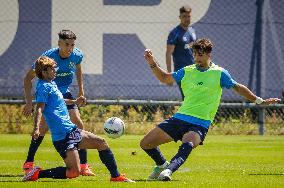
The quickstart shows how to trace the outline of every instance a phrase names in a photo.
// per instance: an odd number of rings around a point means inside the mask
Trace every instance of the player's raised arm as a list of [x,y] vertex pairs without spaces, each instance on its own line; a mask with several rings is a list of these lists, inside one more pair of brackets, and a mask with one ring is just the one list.
[[277,98],[273,98],[263,99],[257,96],[245,86],[241,84],[237,83],[233,89],[239,94],[252,102],[256,103],[257,104],[263,104],[267,105],[271,104],[275,104],[281,101],[281,99]]
[[173,78],[171,73],[169,73],[161,68],[159,65],[152,52],[150,49],[145,49],[144,56],[144,57],[151,69],[154,74],[158,79],[161,82],[167,84],[173,84],[174,82],[174,78]]

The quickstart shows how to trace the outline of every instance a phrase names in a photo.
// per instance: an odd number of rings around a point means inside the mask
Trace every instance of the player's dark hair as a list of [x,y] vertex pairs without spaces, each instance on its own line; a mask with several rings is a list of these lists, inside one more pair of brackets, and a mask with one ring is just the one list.
[[42,56],[38,58],[35,63],[35,71],[36,75],[39,79],[43,79],[42,71],[47,71],[47,68],[50,67],[54,67],[56,64],[56,62],[52,59],[48,57],[44,56]]
[[62,30],[58,33],[59,39],[67,40],[65,39],[72,39],[76,40],[76,36],[75,33],[70,30]]
[[185,12],[191,12],[191,10],[192,10],[190,6],[186,5],[182,6],[179,10],[180,14],[184,13]]
[[191,45],[193,46],[191,46],[193,50],[201,50],[206,53],[211,53],[213,47],[213,43],[209,40],[211,39],[204,38],[202,38],[197,40]]

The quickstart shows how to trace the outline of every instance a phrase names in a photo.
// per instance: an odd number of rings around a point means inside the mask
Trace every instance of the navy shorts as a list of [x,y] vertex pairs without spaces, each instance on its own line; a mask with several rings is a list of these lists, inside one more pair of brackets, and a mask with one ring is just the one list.
[[207,129],[199,125],[192,124],[178,119],[173,117],[167,119],[158,125],[158,127],[162,129],[165,132],[172,138],[173,138],[176,143],[178,140],[182,140],[183,135],[188,132],[191,131],[195,132],[200,135],[201,141],[200,145],[203,145],[203,142],[208,131]]
[[[68,93],[63,94],[63,98],[65,99],[69,99],[74,100],[75,98],[74,99],[71,93],[72,92],[66,92]],[[68,110],[73,109],[78,109],[77,105],[75,104],[70,104],[72,105],[67,105],[67,108]]]
[[78,150],[78,144],[81,142],[82,138],[81,131],[83,130],[76,128],[74,128],[71,132],[67,134],[65,139],[57,141],[54,141],[53,144],[55,148],[62,158],[65,159],[67,155],[66,154],[67,151],[70,150]]

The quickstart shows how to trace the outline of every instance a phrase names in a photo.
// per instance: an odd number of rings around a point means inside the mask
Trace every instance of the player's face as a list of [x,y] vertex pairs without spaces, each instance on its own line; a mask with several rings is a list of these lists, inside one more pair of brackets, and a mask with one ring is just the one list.
[[204,67],[204,68],[208,65],[208,61],[211,55],[210,53],[207,53],[200,49],[201,50],[195,50],[193,51],[195,63],[196,64],[200,67]]
[[43,74],[45,79],[50,81],[55,79],[56,73],[57,68],[55,64],[53,67],[48,67],[45,71],[44,69]]
[[73,39],[68,39],[64,40],[60,39],[58,43],[59,47],[59,53],[62,58],[66,58],[70,56],[73,51],[73,50],[75,46],[75,40]]
[[179,16],[180,18],[180,22],[183,27],[189,27],[189,26],[191,22],[191,12],[184,12]]

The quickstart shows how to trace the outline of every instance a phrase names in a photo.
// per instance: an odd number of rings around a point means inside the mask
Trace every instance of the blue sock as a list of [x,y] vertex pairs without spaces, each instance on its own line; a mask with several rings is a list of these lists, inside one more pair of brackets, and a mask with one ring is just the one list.
[[103,164],[106,166],[110,173],[112,178],[118,177],[121,174],[118,171],[115,159],[113,154],[111,150],[109,149],[105,149],[107,150],[97,151],[99,152],[99,156]]
[[87,150],[85,149],[81,149],[78,151],[80,160],[80,164],[87,164]]
[[174,172],[185,162],[193,148],[193,143],[191,142],[188,142],[184,143],[180,146],[177,154],[171,159],[171,162],[170,165],[166,168],[169,169],[173,172]]
[[42,141],[44,137],[45,136],[39,136],[35,141],[32,137],[31,142],[29,148],[28,154],[27,157],[26,162],[32,162],[34,161],[34,157],[36,152],[38,149],[38,148],[42,142]]
[[162,154],[159,148],[160,147],[155,147],[157,148],[149,149],[143,149],[155,162],[157,166],[163,165],[166,161],[166,160]]
[[50,169],[45,170],[41,170],[39,173],[39,176],[37,177],[42,178],[47,178],[60,179],[64,179],[68,178],[66,176],[66,167],[59,167]]

